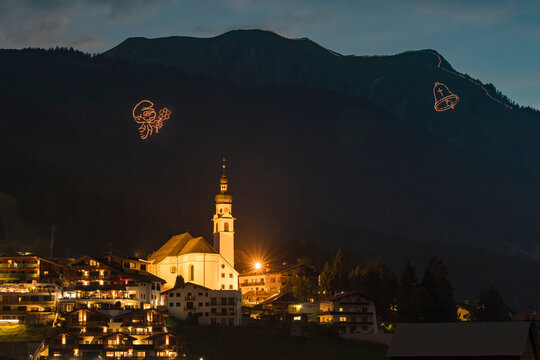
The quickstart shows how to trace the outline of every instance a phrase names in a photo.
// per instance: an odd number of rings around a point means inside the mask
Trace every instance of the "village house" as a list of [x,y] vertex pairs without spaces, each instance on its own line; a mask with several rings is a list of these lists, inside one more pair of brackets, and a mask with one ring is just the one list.
[[31,325],[48,323],[53,321],[56,315],[58,308],[58,300],[61,296],[61,290],[59,286],[55,284],[34,283],[32,284],[25,283],[17,284],[4,284],[0,286],[0,325],[9,325],[20,324]]
[[181,347],[179,339],[173,334],[168,332],[165,326],[163,313],[155,309],[147,309],[137,310],[112,317],[98,311],[84,309],[80,309],[67,314],[64,323],[45,339],[41,347],[37,352],[38,355],[36,359],[45,360],[49,359],[64,360],[76,358],[81,359],[120,358],[148,358],[171,359],[177,358],[180,353]]
[[[88,256],[84,256],[70,263],[69,267],[76,274],[70,286],[64,287],[62,300],[60,303],[62,311],[71,311],[81,307],[108,310],[133,309],[156,307],[160,305],[160,299],[161,287],[164,281],[140,267],[147,265],[141,261],[110,256],[104,259],[99,259]],[[125,270],[128,266],[130,270]]]
[[166,308],[169,314],[174,317],[181,320],[196,319],[200,325],[231,325],[233,326],[241,324],[241,295],[239,291],[233,290],[215,290],[204,287],[200,285],[188,282],[177,286],[164,292]]
[[375,303],[357,291],[351,292],[344,292],[327,298],[320,301],[320,311],[318,315],[321,324],[334,324],[338,326],[338,330],[341,334],[346,335],[359,334],[357,335],[370,334],[377,334],[378,332]]
[[304,264],[287,265],[287,263],[283,263],[279,265],[268,264],[264,265],[258,263],[254,267],[239,274],[239,289],[241,290],[244,304],[250,305],[258,304],[281,292],[283,288],[293,277],[297,276],[307,278],[315,289],[317,285],[317,276],[311,268]]

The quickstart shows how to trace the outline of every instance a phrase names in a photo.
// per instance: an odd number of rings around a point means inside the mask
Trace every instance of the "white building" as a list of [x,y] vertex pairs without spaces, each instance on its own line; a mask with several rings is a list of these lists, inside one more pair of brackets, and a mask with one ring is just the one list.
[[241,292],[237,290],[213,290],[200,285],[188,282],[161,293],[164,297],[165,305],[170,315],[181,320],[187,320],[191,318],[196,318],[201,325],[228,325],[233,326],[240,325],[241,319]]
[[172,288],[175,284],[177,276],[182,276],[185,281],[200,285],[213,290],[238,290],[238,273],[234,268],[234,218],[231,212],[232,196],[228,194],[228,181],[225,174],[225,166],[223,163],[223,174],[220,180],[220,193],[215,196],[216,210],[212,220],[214,240],[213,246],[202,237],[192,237],[188,232],[174,236],[149,257],[149,272],[165,280],[164,290]]
[[378,328],[375,305],[373,301],[367,298],[358,292],[344,292],[320,301],[320,310],[319,315],[320,323],[330,323],[338,325],[338,331],[342,334],[346,335],[351,334],[378,334]]

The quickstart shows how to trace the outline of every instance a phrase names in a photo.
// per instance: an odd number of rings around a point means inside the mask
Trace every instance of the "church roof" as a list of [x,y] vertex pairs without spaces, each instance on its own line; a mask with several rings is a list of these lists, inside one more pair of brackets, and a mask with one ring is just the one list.
[[153,260],[155,262],[160,262],[168,256],[177,256],[190,253],[217,253],[217,251],[202,237],[193,238],[188,232],[171,237],[165,244],[149,257],[149,260]]

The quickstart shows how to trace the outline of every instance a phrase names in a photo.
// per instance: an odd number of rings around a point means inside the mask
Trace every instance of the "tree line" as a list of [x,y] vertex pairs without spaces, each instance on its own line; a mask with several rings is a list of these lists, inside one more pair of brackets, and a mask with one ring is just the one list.
[[[417,277],[416,271],[409,261],[405,264],[399,276],[380,258],[363,266],[358,265],[349,266],[340,250],[335,257],[326,262],[319,277],[319,297],[331,296],[346,291],[359,291],[365,296],[375,301],[379,318],[383,322],[450,322],[458,320],[458,305],[454,297],[454,288],[450,281],[448,268],[443,264],[442,260],[435,257],[430,258],[422,272],[420,277]],[[506,321],[511,320],[510,312],[499,292],[493,286],[488,289],[481,290],[475,303],[470,305],[469,313],[465,315],[466,320],[479,321]],[[294,291],[295,282],[291,286]]]

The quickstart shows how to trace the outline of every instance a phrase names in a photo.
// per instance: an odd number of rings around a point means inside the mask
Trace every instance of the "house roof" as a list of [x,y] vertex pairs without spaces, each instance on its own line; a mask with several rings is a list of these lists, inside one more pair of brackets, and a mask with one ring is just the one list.
[[359,295],[367,299],[369,299],[368,297],[357,291],[351,291],[347,292],[343,292],[320,300],[320,302],[327,302],[336,301],[351,295]]
[[513,318],[514,321],[530,321],[534,320],[535,321],[539,321],[540,319],[540,311],[536,310],[538,311],[529,312],[525,312],[518,314],[515,316]]
[[184,289],[186,286],[191,285],[196,288],[199,288],[207,291],[208,290],[212,290],[208,288],[201,285],[189,282],[187,282],[182,285],[176,286],[168,290],[161,293],[162,294],[166,294],[173,291],[180,289]]
[[118,315],[113,318],[118,319],[120,319],[131,316],[135,314],[142,313],[151,312],[155,312],[163,314],[163,312],[157,309],[151,308],[149,309],[139,309],[135,310],[125,313]]
[[387,357],[427,357],[442,356],[446,357],[457,356],[463,357],[482,356],[522,356],[525,352],[527,342],[530,332],[530,322],[507,322],[467,322],[445,323],[404,323],[398,324],[387,353]]
[[217,251],[202,237],[193,238],[188,232],[171,237],[162,247],[161,247],[154,253],[150,255],[149,260],[153,260],[155,263],[160,262],[168,256],[177,256],[190,253],[217,253]]
[[278,293],[271,296],[266,299],[259,304],[262,305],[266,305],[274,303],[280,303],[278,302],[285,303],[298,303],[298,300],[289,292],[285,292],[287,293]]

